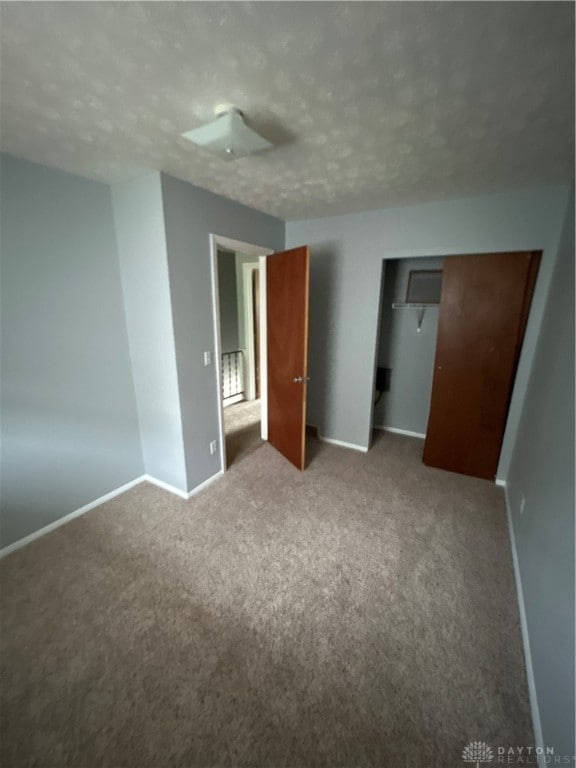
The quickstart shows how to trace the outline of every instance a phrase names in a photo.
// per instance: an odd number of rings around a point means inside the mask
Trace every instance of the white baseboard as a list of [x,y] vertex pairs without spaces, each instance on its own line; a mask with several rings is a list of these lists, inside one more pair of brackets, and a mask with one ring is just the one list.
[[335,439],[322,436],[318,433],[318,439],[329,444],[354,450],[366,453],[368,451],[368,447],[362,446],[355,444]]
[[496,486],[506,488],[506,481],[498,478],[495,479],[495,484]]
[[243,401],[247,399],[244,394],[240,394],[225,399],[223,402],[223,407],[225,408],[231,405],[236,404]]
[[406,436],[414,437],[422,439],[425,439],[426,435],[427,434],[392,427],[383,425],[373,425],[373,428],[376,429]]
[[187,494],[186,497],[188,499],[192,497],[210,485],[219,478],[224,475],[224,470],[221,469],[211,477],[204,481]]
[[179,489],[174,486],[156,478],[148,474],[143,476],[143,480],[171,493],[178,496],[183,499],[188,499],[188,493]]
[[[512,519],[512,514],[507,485],[504,480],[496,480],[496,484],[504,489],[508,525],[512,554],[519,610],[522,637],[532,720],[535,742],[534,746],[544,748],[543,736],[533,668],[532,662],[528,629],[517,551]],[[545,763],[543,754],[538,756],[538,764],[540,768],[544,768]]]
[[185,492],[148,474],[142,475],[93,501],[43,527],[23,538],[5,547],[0,550],[0,559],[64,525],[74,519],[111,500],[121,494],[144,482],[148,482],[178,496],[183,499],[187,500],[211,484],[223,474],[223,469],[215,474],[189,492]]
[[141,476],[100,497],[95,500],[41,528],[25,537],[5,547],[0,550],[0,558],[5,556],[25,546],[35,540],[53,531],[80,516],[123,493],[140,484],[148,477]]

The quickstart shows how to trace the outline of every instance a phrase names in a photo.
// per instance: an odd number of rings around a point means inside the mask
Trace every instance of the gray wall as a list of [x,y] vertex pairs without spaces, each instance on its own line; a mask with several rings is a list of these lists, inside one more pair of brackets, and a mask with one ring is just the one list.
[[374,425],[380,427],[384,426],[424,434],[427,428],[433,374],[439,307],[428,307],[425,311],[420,332],[418,332],[418,311],[414,308],[392,309],[392,302],[405,302],[409,272],[414,269],[442,270],[443,258],[428,259],[386,260],[385,267],[377,364],[391,369],[390,390],[382,395],[374,410]]
[[41,166],[5,156],[1,159],[2,345],[2,546],[6,546],[128,482],[144,472],[141,453],[109,187]]
[[239,326],[239,315],[238,292],[236,262],[236,253],[218,250],[218,270],[219,294],[221,344],[223,353],[240,349]]
[[160,174],[154,174],[112,187],[112,196],[127,322],[131,361],[134,378],[143,456],[146,473],[182,491],[187,491],[180,404],[166,247]]
[[221,469],[220,453],[209,455],[209,442],[218,437],[218,398],[215,366],[203,366],[203,351],[215,349],[212,306],[209,234],[215,234],[277,250],[284,248],[285,225],[282,221],[163,174],[162,183],[168,258],[182,418],[188,482],[190,490]]
[[365,447],[369,445],[371,435],[373,386],[380,302],[380,276],[382,259],[452,255],[466,253],[531,250],[544,251],[516,380],[501,457],[498,476],[505,478],[533,356],[536,338],[542,317],[570,185],[555,185],[473,198],[290,223],[286,224],[286,248],[308,243],[311,247],[311,268],[309,421],[317,425],[322,435]]
[[[574,197],[570,201],[548,303],[539,338],[508,477],[508,489],[540,717],[545,744],[553,746],[557,755],[575,755],[574,728],[574,620],[574,539],[575,535],[574,520],[575,501],[574,490],[574,417],[574,303],[575,255],[574,232]],[[520,513],[522,497],[525,501],[524,511]]]
[[245,299],[243,277],[243,265],[247,264],[258,265],[260,260],[252,255],[237,253],[236,258],[237,298],[239,312],[238,320],[239,336],[239,348],[246,350],[247,345],[246,332],[244,317],[244,305]]

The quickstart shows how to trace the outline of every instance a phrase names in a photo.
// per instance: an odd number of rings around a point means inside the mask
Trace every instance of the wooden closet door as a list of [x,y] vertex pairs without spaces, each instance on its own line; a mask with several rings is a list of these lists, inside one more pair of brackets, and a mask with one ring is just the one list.
[[456,256],[445,258],[431,402],[423,459],[427,465],[477,477],[495,479],[512,390],[541,254],[529,252]]

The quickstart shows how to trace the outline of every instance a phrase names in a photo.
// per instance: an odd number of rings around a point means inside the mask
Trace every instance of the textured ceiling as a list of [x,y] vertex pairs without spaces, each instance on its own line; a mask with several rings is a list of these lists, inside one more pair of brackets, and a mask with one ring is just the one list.
[[[288,220],[471,195],[573,177],[574,59],[573,3],[299,2],[258,3],[4,2],[1,8],[1,137],[4,152],[107,182],[126,180],[155,168]],[[229,163],[186,141],[179,135],[210,120],[217,103],[237,104],[260,133],[278,145],[272,150]]]

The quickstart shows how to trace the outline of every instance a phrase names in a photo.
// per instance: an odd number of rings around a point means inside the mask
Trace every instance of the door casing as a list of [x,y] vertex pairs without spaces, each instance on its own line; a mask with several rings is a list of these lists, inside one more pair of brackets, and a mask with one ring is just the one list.
[[252,281],[254,272],[260,272],[261,268],[260,264],[247,263],[242,265],[242,277],[244,302],[241,310],[244,316],[244,321],[246,348],[246,368],[247,374],[245,383],[246,395],[248,400],[253,400],[256,396],[256,353],[254,339],[254,306],[252,285]]

